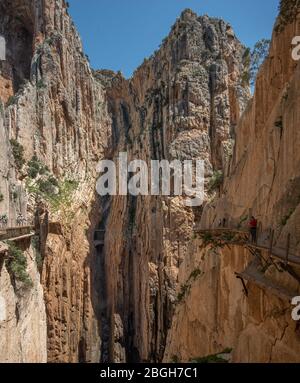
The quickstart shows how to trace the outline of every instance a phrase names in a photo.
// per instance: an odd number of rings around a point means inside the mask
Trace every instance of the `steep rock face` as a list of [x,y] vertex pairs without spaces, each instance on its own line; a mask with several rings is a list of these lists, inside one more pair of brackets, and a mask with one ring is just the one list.
[[[290,236],[290,254],[299,254],[300,225],[299,194],[299,92],[300,70],[299,63],[292,60],[291,46],[287,42],[291,41],[295,35],[299,35],[300,22],[299,7],[294,9],[294,14],[282,25],[282,14],[276,23],[269,55],[258,74],[255,93],[240,121],[236,130],[236,142],[232,158],[220,197],[205,206],[201,221],[201,228],[217,227],[219,220],[225,218],[229,228],[246,228],[245,218],[250,214],[254,214],[259,220],[259,243],[268,247],[271,239],[270,230],[274,230],[273,248],[278,252],[286,253],[288,233]],[[277,296],[270,287],[273,283],[279,291],[287,290],[293,296],[299,295],[299,267],[292,264],[288,274],[282,263],[277,262],[277,266],[271,265],[265,268],[259,263],[255,262],[249,251],[239,246],[232,245],[227,249],[216,249],[211,245],[207,246],[202,240],[191,242],[191,249],[180,270],[180,286],[184,285],[193,271],[198,268],[202,273],[196,280],[189,283],[189,291],[176,309],[166,347],[165,360],[171,360],[175,357],[184,361],[221,352],[226,348],[233,348],[232,360],[236,362],[299,362],[300,348],[299,326],[291,317],[293,306],[286,300]],[[243,272],[245,269],[255,275],[255,280],[264,280],[264,288],[258,287],[257,283],[247,282],[248,298],[244,296],[242,284],[235,277],[235,272]],[[268,252],[261,252],[267,260]],[[184,334],[179,339],[177,334]]]
[[[9,225],[15,225],[17,216],[20,212],[30,221],[35,219],[36,229],[40,229],[41,253],[44,260],[42,277],[47,315],[48,343],[48,361],[72,362],[81,361],[100,361],[100,338],[98,320],[97,284],[93,280],[92,269],[96,270],[97,261],[93,246],[93,229],[98,223],[100,212],[95,192],[96,164],[103,154],[110,135],[110,123],[107,115],[103,89],[94,79],[82,49],[81,41],[69,16],[64,1],[41,0],[33,1],[10,1],[0,0],[1,34],[6,38],[7,60],[1,63],[0,91],[1,105],[0,123],[1,169],[0,189],[4,199],[0,202],[1,213],[8,215]],[[43,171],[43,176],[32,175],[35,171],[29,162],[32,158]],[[32,343],[43,349],[41,355],[45,355],[45,338],[39,343],[38,333]],[[48,190],[58,193],[57,183],[54,179],[59,180],[59,193],[55,201],[47,196]],[[35,278],[34,289],[39,289],[39,279]],[[40,310],[44,309],[44,302],[39,300]],[[38,190],[42,185],[43,193]],[[26,359],[25,353],[20,359]]]
[[[112,118],[112,140],[113,150],[108,154],[117,162],[119,152],[127,152],[128,160],[141,159],[150,164],[150,160],[180,160],[199,159],[204,160],[206,177],[212,176],[213,170],[223,168],[229,155],[236,124],[248,98],[248,87],[243,85],[242,76],[245,70],[243,59],[245,49],[236,38],[230,26],[223,21],[205,16],[199,17],[188,9],[180,17],[158,51],[137,70],[129,81],[124,80],[120,74],[116,75],[108,71],[96,72],[95,76],[108,88],[108,103]],[[108,319],[107,331],[109,335],[106,352],[111,361],[158,361],[162,359],[168,330],[170,326],[176,294],[178,267],[187,253],[187,244],[192,235],[194,213],[191,208],[185,208],[185,197],[148,197],[118,196],[111,199],[107,222],[104,252],[105,262],[107,307],[104,314]]]
[[297,128],[299,116],[298,108],[299,96],[297,89],[299,82],[299,67],[298,62],[292,59],[292,47],[286,41],[292,41],[293,37],[299,34],[299,15],[294,22],[290,23],[280,33],[274,32],[269,55],[259,72],[254,96],[239,123],[234,151],[221,197],[214,203],[207,206],[202,219],[205,226],[217,224],[219,218],[227,216],[230,225],[237,225],[242,217],[248,214],[249,210],[260,220],[262,233],[266,232],[271,228],[275,230],[275,245],[279,247],[285,247],[287,233],[291,234],[291,246],[295,253],[299,252],[299,160],[299,133]]
[[3,255],[0,248],[0,349],[0,363],[47,363],[47,337],[46,314],[44,302],[43,288],[40,283],[40,275],[37,269],[35,258],[34,250],[26,245],[24,250],[28,261],[28,273],[33,283],[33,287],[29,289],[24,289],[19,283],[13,283],[9,274],[3,264]]
[[[231,361],[235,363],[264,363],[299,362],[300,338],[299,329],[296,322],[292,320],[291,314],[293,307],[287,299],[278,296],[273,291],[262,288],[253,283],[245,281],[247,288],[247,297],[240,279],[237,279],[235,273],[241,273],[247,270],[251,270],[258,276],[273,281],[280,291],[286,290],[291,292],[293,296],[299,296],[300,291],[298,282],[286,273],[278,272],[274,266],[269,267],[267,272],[257,272],[261,267],[254,262],[249,250],[236,246],[217,250],[210,246],[206,247],[201,240],[193,240],[190,246],[189,251],[180,268],[178,297],[184,289],[185,293],[178,302],[173,318],[171,330],[169,331],[164,358],[165,363],[175,361],[185,362],[215,354],[221,353],[225,350],[231,349]],[[264,258],[269,254],[265,253]]]

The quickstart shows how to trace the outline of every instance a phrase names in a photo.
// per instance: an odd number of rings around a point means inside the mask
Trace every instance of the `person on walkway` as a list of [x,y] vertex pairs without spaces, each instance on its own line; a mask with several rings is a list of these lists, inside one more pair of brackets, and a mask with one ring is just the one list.
[[21,213],[19,213],[17,217],[17,226],[22,226],[23,222],[23,217]]
[[250,230],[251,238],[252,243],[257,243],[257,227],[258,223],[255,217],[253,215],[250,220],[249,225]]

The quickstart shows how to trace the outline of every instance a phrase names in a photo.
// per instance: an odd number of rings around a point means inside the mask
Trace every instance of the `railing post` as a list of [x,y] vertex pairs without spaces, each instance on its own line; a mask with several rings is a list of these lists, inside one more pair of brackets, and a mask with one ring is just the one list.
[[287,241],[286,252],[286,257],[285,264],[288,265],[289,252],[290,248],[290,239],[291,237],[290,232],[287,237]]

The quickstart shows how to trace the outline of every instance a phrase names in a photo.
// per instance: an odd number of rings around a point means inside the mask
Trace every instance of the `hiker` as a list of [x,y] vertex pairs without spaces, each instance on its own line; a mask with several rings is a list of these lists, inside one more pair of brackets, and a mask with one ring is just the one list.
[[18,226],[22,226],[23,222],[23,217],[21,213],[19,213],[17,219],[17,224]]
[[223,218],[223,228],[227,227],[226,226],[226,218]]
[[1,216],[0,217],[0,226],[2,227],[6,227],[8,222],[8,218],[6,214],[5,214]]
[[258,223],[255,217],[253,216],[252,215],[250,222],[249,221],[249,226],[250,230],[251,238],[252,243],[257,243],[257,225]]

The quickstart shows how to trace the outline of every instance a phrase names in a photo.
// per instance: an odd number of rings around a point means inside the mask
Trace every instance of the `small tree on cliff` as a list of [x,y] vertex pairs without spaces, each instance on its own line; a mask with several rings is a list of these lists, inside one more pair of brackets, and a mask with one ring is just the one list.
[[260,67],[269,53],[270,44],[270,40],[266,39],[262,39],[256,43],[253,50],[252,51],[251,56],[251,60],[250,77],[251,85],[254,85],[256,78],[258,72]]
[[266,39],[262,39],[256,43],[252,51],[248,48],[245,52],[243,58],[244,66],[248,69],[243,73],[242,78],[243,83],[249,84],[253,87],[255,84],[256,78],[260,67],[269,53],[270,44],[270,40]]
[[286,25],[292,22],[296,19],[300,5],[300,0],[280,0],[279,9],[279,15],[276,23],[275,30],[278,34],[279,33],[283,31]]

